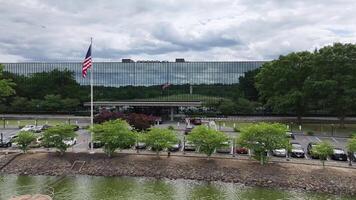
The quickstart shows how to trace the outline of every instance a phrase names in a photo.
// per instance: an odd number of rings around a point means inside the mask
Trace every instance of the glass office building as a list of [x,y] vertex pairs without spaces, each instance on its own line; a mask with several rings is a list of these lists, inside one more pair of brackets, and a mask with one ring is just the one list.
[[[209,85],[216,84],[221,84],[226,85],[238,83],[239,77],[244,75],[245,72],[261,67],[264,61],[237,61],[235,62],[127,62],[95,62],[93,67],[94,71],[94,86],[101,86],[117,87],[126,86],[145,86],[160,85],[168,83],[174,85],[182,85],[186,84],[193,85],[205,84]],[[28,63],[4,63],[4,70],[19,75],[29,76],[35,73],[52,71],[53,69],[74,71],[75,80],[81,85],[90,85],[90,77],[83,78],[81,74],[81,63],[77,62],[30,62]]]

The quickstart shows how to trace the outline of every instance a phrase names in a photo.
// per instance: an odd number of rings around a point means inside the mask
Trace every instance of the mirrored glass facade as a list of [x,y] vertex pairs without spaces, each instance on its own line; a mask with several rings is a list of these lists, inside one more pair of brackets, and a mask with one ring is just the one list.
[[[95,62],[93,67],[94,71],[94,85],[99,86],[119,87],[124,86],[144,86],[161,85],[167,83],[174,85],[182,85],[187,84],[192,85],[207,84],[205,85],[216,84],[235,84],[239,82],[239,77],[244,75],[245,72],[258,68],[265,62],[261,61],[237,61],[235,62],[165,62],[141,63],[103,62]],[[81,85],[90,85],[90,77],[82,78],[81,73],[81,63],[77,62],[57,62],[53,63],[39,62],[31,62],[29,63],[4,63],[4,71],[6,71],[20,75],[30,76],[32,74],[42,72],[48,72],[55,69],[62,70],[66,69],[74,72],[76,81]]]

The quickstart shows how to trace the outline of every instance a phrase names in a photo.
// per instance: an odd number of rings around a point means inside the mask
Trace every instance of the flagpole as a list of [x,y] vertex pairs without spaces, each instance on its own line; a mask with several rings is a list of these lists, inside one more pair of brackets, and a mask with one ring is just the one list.
[[[94,126],[93,117],[93,80],[94,72],[93,74],[94,68],[94,62],[92,61],[93,64],[92,64],[90,76],[90,81],[91,97],[91,126],[91,153],[94,153],[93,146],[94,146],[93,141],[93,124]],[[93,52],[92,41],[92,36],[91,38],[91,58],[93,61],[93,57],[92,50]]]

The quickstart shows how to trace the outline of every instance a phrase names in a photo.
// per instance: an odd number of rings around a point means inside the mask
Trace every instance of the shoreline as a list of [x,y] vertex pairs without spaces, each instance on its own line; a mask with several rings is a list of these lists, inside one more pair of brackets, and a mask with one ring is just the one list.
[[[6,166],[0,170],[0,174],[31,175],[64,176],[82,175],[99,176],[117,176],[140,177],[162,178],[173,179],[184,179],[202,181],[217,181],[242,184],[248,186],[253,186],[273,188],[292,189],[313,192],[352,196],[356,195],[356,169],[350,168],[327,167],[324,169],[320,166],[285,163],[271,163],[266,166],[261,166],[255,161],[247,160],[211,159],[192,157],[170,157],[162,156],[159,158],[153,155],[116,154],[111,158],[107,158],[106,155],[99,153],[94,154],[80,153],[67,153],[63,156],[60,156],[55,153],[35,153],[33,154],[21,154],[17,156]],[[73,165],[74,161],[86,161],[83,165],[79,164]]]

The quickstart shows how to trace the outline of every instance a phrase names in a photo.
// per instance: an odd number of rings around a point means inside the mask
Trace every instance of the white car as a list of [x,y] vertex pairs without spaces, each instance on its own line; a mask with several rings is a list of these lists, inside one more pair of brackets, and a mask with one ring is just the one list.
[[70,139],[72,140],[64,140],[63,142],[68,146],[72,146],[76,144],[77,143],[77,139],[75,138]]
[[22,131],[35,131],[36,127],[35,125],[27,125],[21,129],[19,130]]
[[274,156],[281,157],[286,157],[287,152],[286,149],[274,149],[276,150],[272,150],[274,151],[272,152]]

